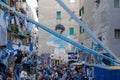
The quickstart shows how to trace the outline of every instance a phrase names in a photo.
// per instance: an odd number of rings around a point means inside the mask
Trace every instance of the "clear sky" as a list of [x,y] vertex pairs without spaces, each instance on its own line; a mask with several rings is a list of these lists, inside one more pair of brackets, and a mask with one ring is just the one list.
[[30,6],[33,12],[34,18],[35,16],[35,20],[38,21],[38,19],[36,14],[36,10],[35,10],[38,6],[37,1],[35,0],[27,0],[28,5]]

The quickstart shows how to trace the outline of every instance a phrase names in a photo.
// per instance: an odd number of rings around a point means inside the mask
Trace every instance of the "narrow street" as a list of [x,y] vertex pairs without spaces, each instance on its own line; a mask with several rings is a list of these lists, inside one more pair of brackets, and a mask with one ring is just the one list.
[[99,0],[92,0],[94,1],[88,0],[0,0],[0,80],[120,80],[120,56],[119,52],[120,44],[120,22],[119,24],[120,18],[120,0],[105,0],[107,1]]

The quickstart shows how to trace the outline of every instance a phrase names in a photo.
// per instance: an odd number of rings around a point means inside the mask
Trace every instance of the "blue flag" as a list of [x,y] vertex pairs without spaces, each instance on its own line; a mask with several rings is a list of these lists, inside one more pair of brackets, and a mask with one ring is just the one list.
[[32,53],[33,49],[33,42],[30,42],[30,46],[29,49]]
[[19,42],[18,45],[19,48],[21,46],[21,42]]

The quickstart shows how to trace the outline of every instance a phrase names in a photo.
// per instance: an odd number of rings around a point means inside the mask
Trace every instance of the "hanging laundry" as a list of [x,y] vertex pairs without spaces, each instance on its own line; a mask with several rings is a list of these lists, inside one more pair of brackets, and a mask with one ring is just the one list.
[[7,41],[7,30],[5,29],[1,26],[0,27],[0,45],[6,45]]
[[8,26],[8,19],[6,11],[4,13],[4,11],[0,9],[0,22],[1,24],[0,25],[4,28],[6,29]]
[[27,20],[25,18],[24,21],[23,30],[23,34],[26,34],[27,26]]
[[24,21],[24,25],[26,29],[27,27],[27,21],[25,17]]
[[19,29],[20,27],[20,25],[19,20],[17,16],[15,16],[16,23],[18,27]]
[[7,41],[7,33],[8,23],[8,19],[7,12],[0,9],[0,24],[1,22],[0,27],[0,45],[6,45]]
[[16,25],[18,26],[19,32],[22,32],[21,26],[19,20],[21,20],[17,17],[19,16],[15,16]]

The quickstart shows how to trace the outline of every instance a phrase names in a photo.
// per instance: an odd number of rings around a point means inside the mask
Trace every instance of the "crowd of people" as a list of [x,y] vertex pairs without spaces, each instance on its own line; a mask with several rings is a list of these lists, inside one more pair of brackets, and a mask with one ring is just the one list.
[[47,59],[48,60],[43,60],[41,64],[37,69],[37,73],[38,75],[37,79],[40,80],[93,80],[92,75],[92,68],[88,66],[80,65],[82,66],[72,66],[71,64],[67,63],[62,63],[58,64],[54,63],[54,61]]
[[[25,79],[32,80],[36,80],[29,77],[28,76],[33,75],[31,73],[31,69],[35,67],[33,66],[36,66],[36,60],[35,62],[36,55],[34,54],[30,55],[29,53],[24,52],[20,50],[17,50],[17,53],[14,55],[9,55],[5,58],[0,60],[0,80],[27,80]],[[1,59],[1,55],[0,57]],[[28,74],[29,72],[29,75]]]
[[34,55],[36,54],[28,55],[30,53],[25,53],[20,50],[19,51],[18,49],[17,54],[14,55],[9,57],[9,66],[6,66],[6,68],[4,74],[0,71],[0,75],[2,76],[0,80],[93,80],[92,77],[92,72],[91,68],[90,68],[86,66],[71,66],[70,63],[66,63],[62,62],[58,64],[55,63],[56,61],[52,59],[50,59],[50,55],[40,56]]

